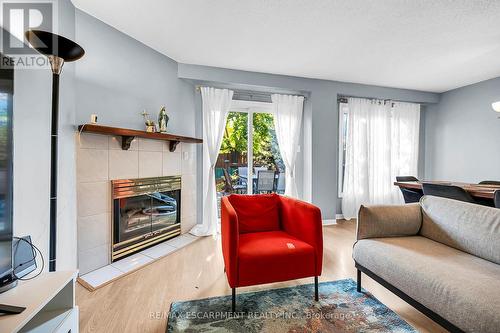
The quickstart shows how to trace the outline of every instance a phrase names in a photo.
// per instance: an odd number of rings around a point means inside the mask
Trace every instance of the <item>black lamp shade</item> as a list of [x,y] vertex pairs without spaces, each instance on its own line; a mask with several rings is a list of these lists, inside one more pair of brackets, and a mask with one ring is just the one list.
[[84,49],[76,43],[66,38],[53,33],[40,30],[29,30],[24,34],[32,47],[42,54],[49,56],[55,56],[61,58],[66,62],[71,62],[80,59],[85,53]]

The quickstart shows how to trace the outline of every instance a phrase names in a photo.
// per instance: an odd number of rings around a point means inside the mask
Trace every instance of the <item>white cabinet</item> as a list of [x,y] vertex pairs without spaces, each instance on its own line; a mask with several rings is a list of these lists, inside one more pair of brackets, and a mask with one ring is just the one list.
[[77,275],[77,271],[61,271],[59,272],[42,273],[39,277],[29,281],[21,281],[18,286],[0,295],[0,303],[18,306],[22,306],[27,308],[21,314],[0,316],[0,332],[4,333],[11,332],[48,333],[54,332],[59,333],[78,333],[78,308],[75,304],[75,280]]

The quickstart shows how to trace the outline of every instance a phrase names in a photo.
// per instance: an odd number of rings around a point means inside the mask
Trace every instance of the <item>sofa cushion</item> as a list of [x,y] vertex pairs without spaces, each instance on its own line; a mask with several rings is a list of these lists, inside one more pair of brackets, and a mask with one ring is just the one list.
[[420,234],[425,237],[477,256],[490,261],[500,264],[500,209],[444,198],[429,196],[424,196],[420,202],[423,212],[423,220]]
[[405,293],[428,308],[437,313],[461,329],[468,332],[497,332],[500,325],[500,278],[500,266],[491,262],[442,244],[421,236],[369,239],[360,240],[356,243],[353,250],[353,257],[355,261]]
[[415,203],[403,205],[379,205],[367,206],[361,205],[358,213],[357,234],[357,239],[384,237],[413,236],[417,235],[421,227],[422,219],[422,212],[419,204]]
[[238,280],[240,286],[245,286],[266,283],[276,282],[312,276],[315,274],[315,253],[314,248],[310,245],[282,231],[266,232],[248,233],[240,235],[238,252],[239,262],[239,275]]
[[240,233],[260,232],[280,230],[279,211],[279,197],[275,194],[247,195],[240,195],[234,194],[229,196],[229,201],[235,210],[238,217],[239,229]]

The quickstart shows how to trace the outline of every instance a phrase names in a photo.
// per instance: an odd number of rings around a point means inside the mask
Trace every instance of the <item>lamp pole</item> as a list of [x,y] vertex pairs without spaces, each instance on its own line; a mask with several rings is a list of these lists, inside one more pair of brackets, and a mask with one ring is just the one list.
[[59,112],[59,78],[65,61],[61,58],[53,56],[49,56],[49,60],[51,64],[52,72],[52,93],[51,132],[51,162],[50,166],[51,170],[50,175],[50,221],[49,262],[49,271],[56,271],[57,233],[57,203],[58,167],[58,134]]
[[51,138],[51,152],[50,175],[50,210],[49,241],[49,271],[56,271],[57,236],[57,206],[58,164],[58,133],[59,111],[59,80],[62,69],[65,62],[75,61],[81,58],[85,53],[82,47],[67,38],[49,32],[38,30],[29,30],[24,34],[32,47],[42,54],[48,57],[52,71],[52,87]]

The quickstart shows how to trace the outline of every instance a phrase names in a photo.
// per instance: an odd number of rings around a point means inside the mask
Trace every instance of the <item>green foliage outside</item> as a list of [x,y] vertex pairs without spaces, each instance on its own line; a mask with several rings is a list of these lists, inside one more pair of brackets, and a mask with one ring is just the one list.
[[247,151],[247,136],[248,132],[247,129],[248,113],[231,112],[228,114],[227,121],[225,131],[221,147],[220,152],[224,154],[229,153],[238,152],[246,155]]
[[[284,171],[283,163],[280,156],[275,133],[273,119],[273,115],[266,113],[254,113],[253,118],[253,152],[254,166],[266,166],[270,169]],[[247,129],[248,114],[239,112],[230,112],[228,116],[223,141],[221,146],[220,153],[235,153],[245,155],[247,154],[247,145],[248,127]]]

